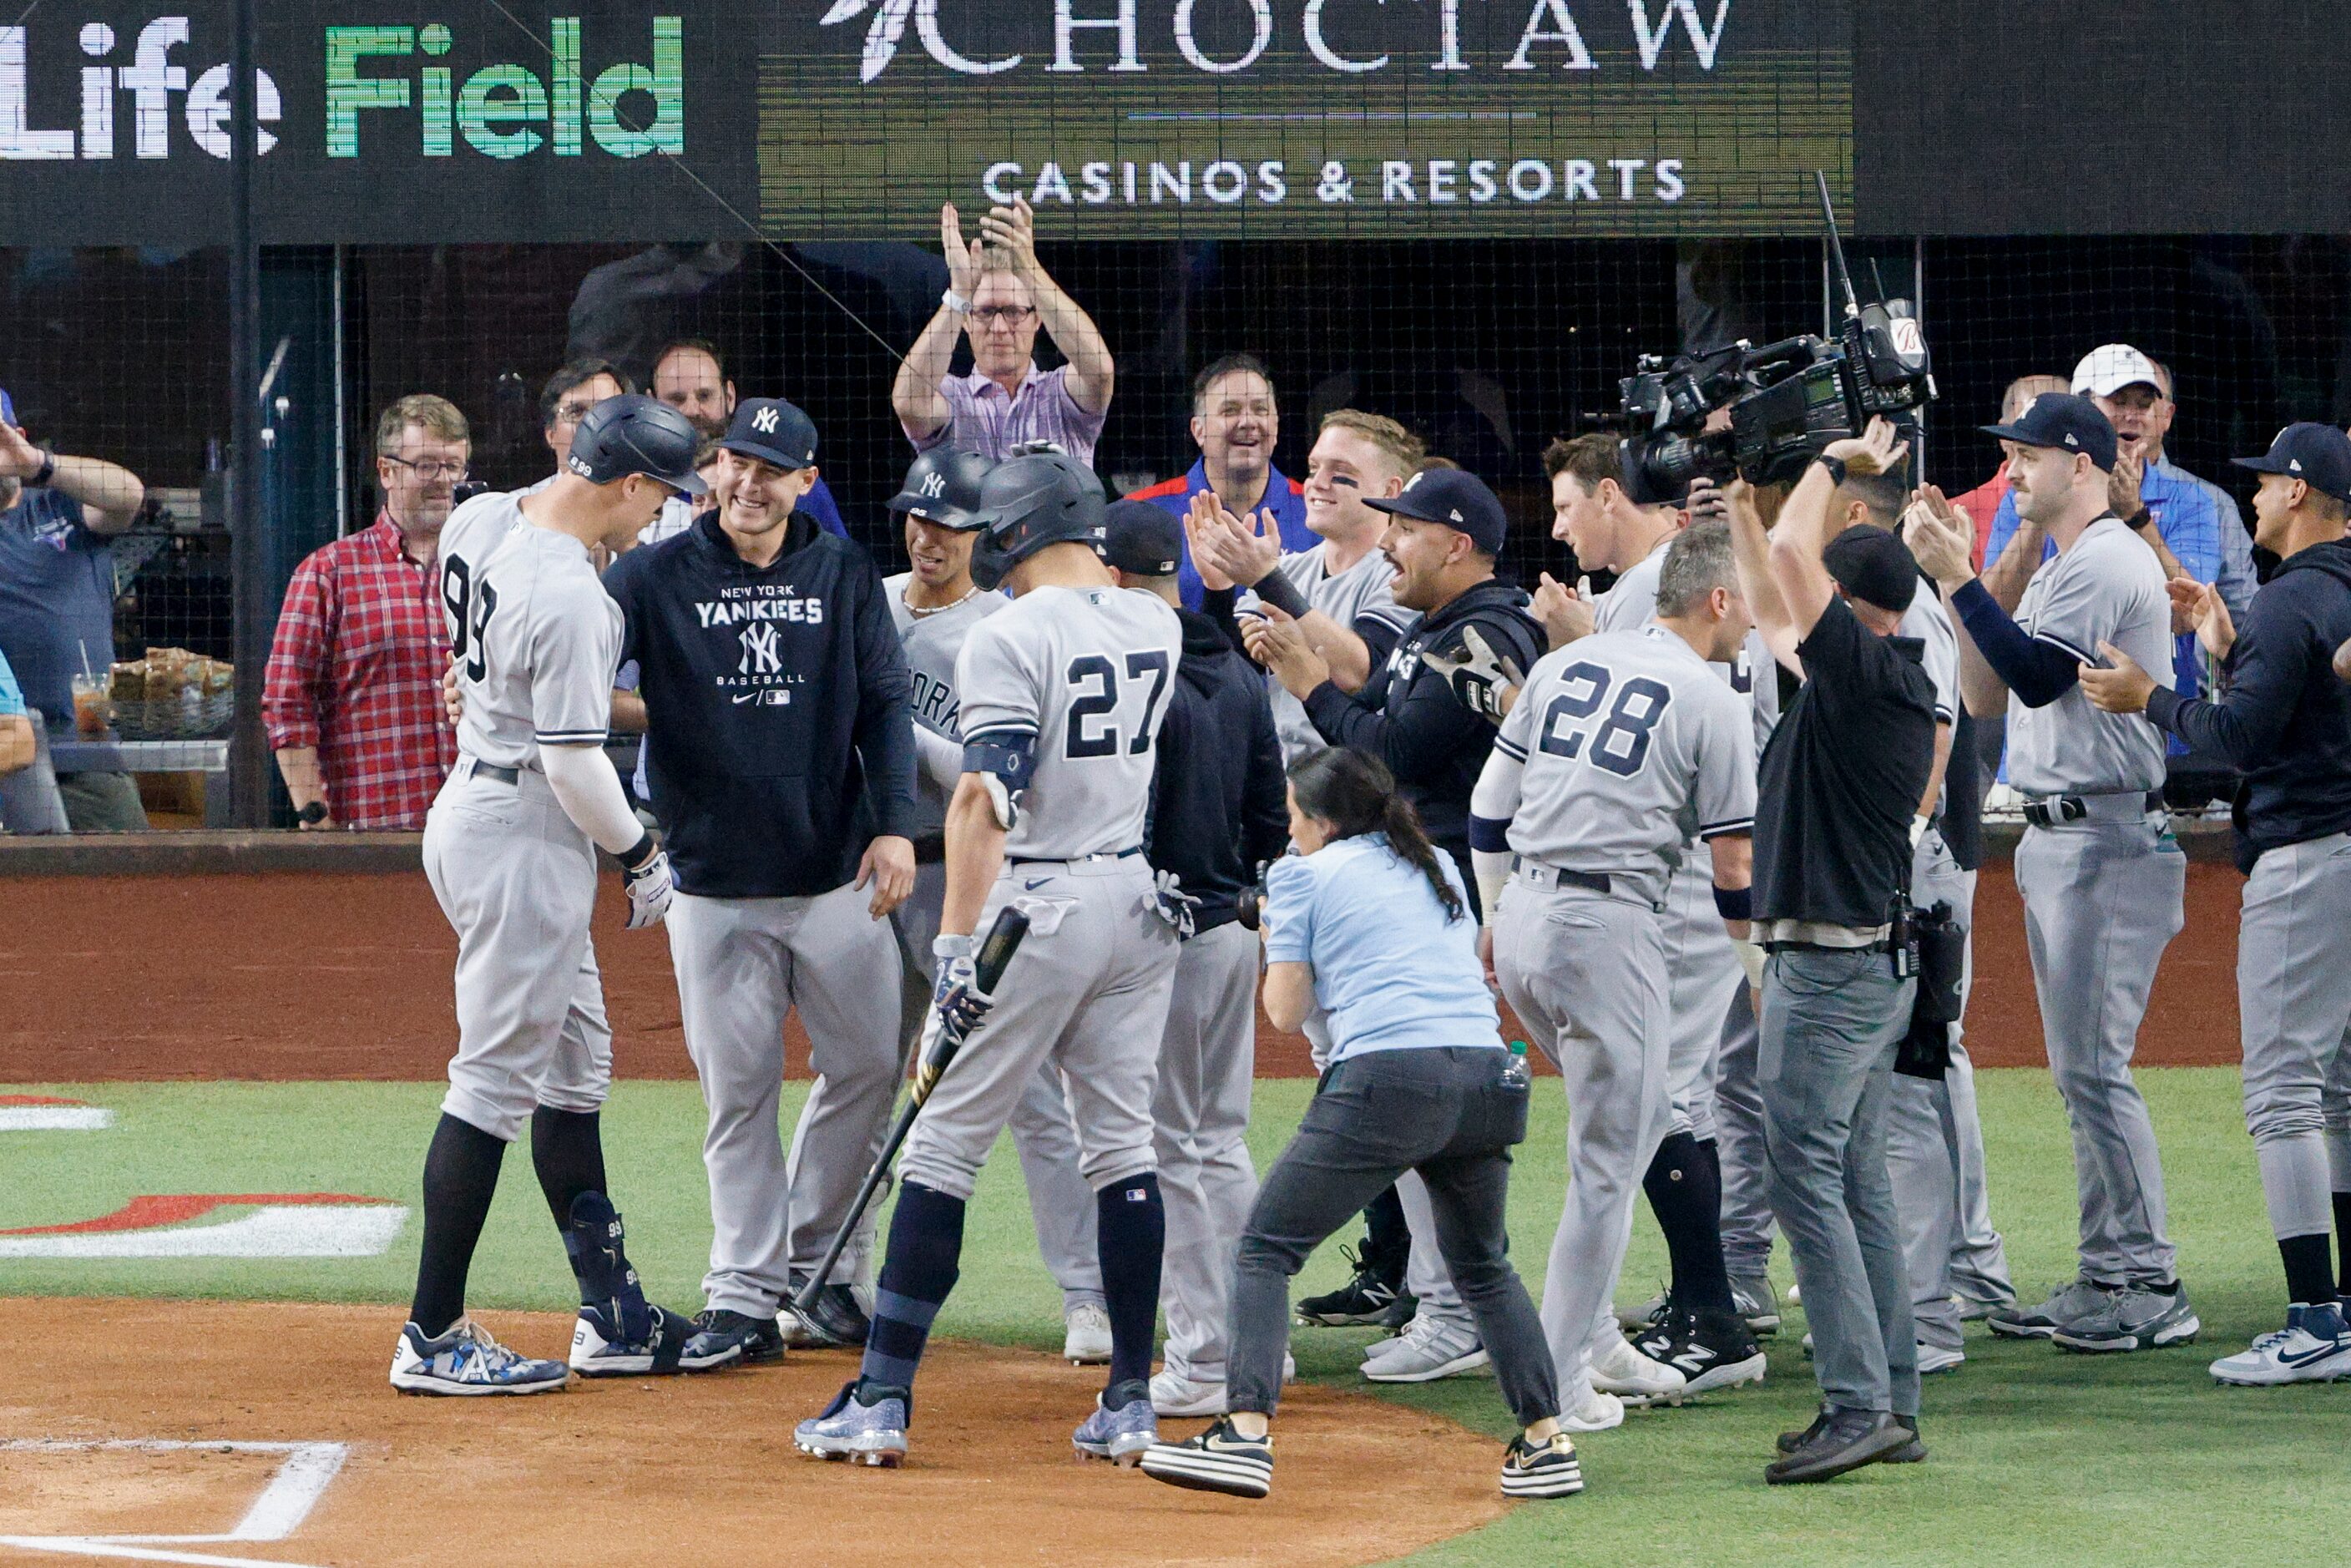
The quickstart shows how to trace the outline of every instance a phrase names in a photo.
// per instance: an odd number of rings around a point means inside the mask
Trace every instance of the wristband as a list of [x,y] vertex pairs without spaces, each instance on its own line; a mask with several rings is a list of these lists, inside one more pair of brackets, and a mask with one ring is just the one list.
[[1719,915],[1727,921],[1744,921],[1752,919],[1751,909],[1752,904],[1751,886],[1730,890],[1718,886],[1713,889],[1713,897]]
[[1296,586],[1278,568],[1270,573],[1253,589],[1260,601],[1281,611],[1294,620],[1302,618],[1311,612],[1311,606]]
[[658,846],[650,831],[645,831],[634,845],[617,858],[624,873],[632,874],[643,868],[657,851]]
[[957,294],[951,287],[943,292],[940,302],[943,308],[958,315],[967,315],[971,308],[970,300]]
[[2142,530],[2153,520],[2152,510],[2149,507],[2143,506],[2140,509],[2131,517],[2123,520],[2126,527],[2134,530]]
[[934,937],[932,946],[934,957],[945,959],[971,958],[977,951],[977,939],[971,934],[956,935],[941,934]]
[[306,825],[315,825],[325,821],[329,813],[325,802],[321,800],[315,800],[300,809],[297,814],[298,821]]
[[41,488],[48,486],[54,479],[57,470],[57,459],[54,453],[42,449],[42,465],[25,483],[28,488]]
[[1847,478],[1848,465],[1844,461],[1824,455],[1816,460],[1818,465],[1826,471],[1834,486],[1842,486]]

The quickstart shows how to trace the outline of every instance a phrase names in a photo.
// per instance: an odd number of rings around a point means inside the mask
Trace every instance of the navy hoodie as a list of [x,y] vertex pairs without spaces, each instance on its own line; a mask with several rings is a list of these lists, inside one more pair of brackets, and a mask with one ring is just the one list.
[[764,570],[741,559],[710,512],[675,537],[625,553],[605,574],[605,587],[625,613],[622,659],[639,663],[648,717],[648,772],[679,888],[696,896],[736,898],[813,895],[852,881],[867,843],[876,834],[913,835],[914,807],[910,680],[879,576],[863,549],[795,516],[783,552]]
[[1176,873],[1182,891],[1203,901],[1195,913],[1196,932],[1212,929],[1235,919],[1238,901],[1255,885],[1259,863],[1283,855],[1290,841],[1281,756],[1263,674],[1231,647],[1217,622],[1202,613],[1178,609],[1184,641],[1176,685],[1158,738],[1148,851],[1152,866]]

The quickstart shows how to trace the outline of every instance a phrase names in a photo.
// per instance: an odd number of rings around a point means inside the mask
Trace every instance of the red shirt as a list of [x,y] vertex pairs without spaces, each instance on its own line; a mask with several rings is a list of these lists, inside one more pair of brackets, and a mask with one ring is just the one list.
[[1994,475],[1983,485],[1952,498],[1952,504],[1972,520],[1975,537],[1972,556],[1973,568],[1980,572],[1985,569],[1985,555],[1994,522],[2001,503],[2011,490],[2007,463],[2004,458]]
[[264,716],[272,749],[316,747],[328,810],[337,824],[361,829],[415,830],[423,828],[427,810],[456,757],[455,737],[445,717],[440,680],[450,654],[439,598],[438,563],[421,567],[404,555],[397,524],[381,515],[371,527],[317,549],[298,567],[288,586],[266,669]]

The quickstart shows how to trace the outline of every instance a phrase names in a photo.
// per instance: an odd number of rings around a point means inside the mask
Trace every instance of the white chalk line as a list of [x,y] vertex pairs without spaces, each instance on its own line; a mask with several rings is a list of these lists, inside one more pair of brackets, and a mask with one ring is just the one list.
[[0,1236],[0,1258],[96,1259],[157,1258],[359,1258],[382,1255],[397,1238],[409,1214],[407,1207],[395,1205],[266,1206],[225,1223],[158,1229]]
[[110,1108],[81,1106],[0,1106],[0,1133],[79,1130],[105,1130],[113,1126],[115,1113]]
[[49,1452],[132,1451],[154,1452],[204,1451],[286,1455],[285,1459],[235,1527],[226,1533],[172,1535],[0,1536],[0,1546],[75,1556],[186,1564],[202,1568],[308,1568],[277,1559],[264,1560],[188,1552],[174,1548],[202,1544],[271,1542],[286,1540],[303,1523],[350,1457],[348,1445],[332,1442],[275,1442],[227,1440],[94,1439],[0,1439],[0,1451]]

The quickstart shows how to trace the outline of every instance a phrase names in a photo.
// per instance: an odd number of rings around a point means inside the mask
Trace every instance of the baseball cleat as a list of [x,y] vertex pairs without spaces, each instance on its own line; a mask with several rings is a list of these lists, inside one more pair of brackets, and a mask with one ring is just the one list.
[[2337,1302],[2290,1306],[2285,1328],[2256,1337],[2248,1350],[2212,1362],[2210,1370],[2216,1382],[2237,1386],[2273,1386],[2304,1382],[2329,1382],[2351,1377],[2351,1331]]
[[1929,1344],[1924,1341],[1917,1343],[1917,1370],[1919,1375],[1924,1376],[1953,1371],[1964,1364],[1967,1358],[1963,1349]]
[[1873,1463],[1888,1461],[1917,1441],[1916,1430],[1891,1415],[1838,1408],[1827,1410],[1779,1459],[1765,1468],[1765,1479],[1771,1485],[1798,1484],[1823,1481]]
[[1294,1311],[1298,1322],[1308,1325],[1334,1326],[1368,1325],[1398,1327],[1390,1315],[1405,1298],[1398,1282],[1387,1279],[1363,1262],[1360,1255],[1343,1247],[1341,1250],[1355,1271],[1346,1284],[1337,1290],[1301,1301]]
[[1620,1329],[1628,1333],[1660,1325],[1671,1313],[1671,1292],[1668,1289],[1633,1308],[1619,1308],[1614,1310],[1615,1320]]
[[1512,1439],[1506,1451],[1500,1473],[1500,1490],[1507,1498],[1555,1498],[1573,1495],[1584,1490],[1580,1463],[1572,1441],[1562,1431],[1539,1444],[1530,1442],[1523,1433]]
[[1733,1304],[1750,1333],[1760,1338],[1776,1334],[1782,1323],[1782,1316],[1777,1298],[1768,1276],[1733,1277],[1730,1281]]
[[897,1468],[903,1464],[907,1451],[906,1431],[911,1406],[910,1390],[878,1384],[868,1387],[862,1376],[846,1383],[820,1416],[798,1423],[794,1444],[803,1453],[831,1461],[846,1461],[877,1468]]
[[1362,1371],[1367,1380],[1386,1383],[1420,1383],[1468,1374],[1489,1365],[1489,1356],[1471,1319],[1422,1313],[1381,1355],[1364,1361]]
[[[1776,1438],[1776,1450],[1785,1456],[1813,1441],[1832,1417],[1834,1407],[1824,1405],[1810,1426],[1799,1431],[1782,1431]],[[1893,1418],[1910,1432],[1910,1442],[1887,1453],[1876,1462],[1893,1464],[1921,1463],[1928,1455],[1918,1437],[1918,1424],[1916,1418],[1896,1415]]]
[[1226,1414],[1227,1389],[1224,1382],[1196,1379],[1164,1370],[1154,1375],[1149,1384],[1152,1406],[1159,1416],[1170,1418],[1216,1417]]
[[640,1301],[616,1316],[606,1305],[580,1307],[569,1357],[571,1368],[589,1377],[666,1375],[683,1371],[682,1359],[687,1341],[695,1335],[695,1322],[662,1307]]
[[2016,1304],[1988,1313],[1984,1321],[1993,1334],[2015,1338],[2051,1338],[2061,1329],[2101,1311],[2109,1289],[2081,1277],[2055,1290],[2043,1303],[2028,1308]]
[[778,1317],[778,1327],[786,1345],[811,1349],[862,1349],[870,1333],[871,1322],[848,1285],[837,1283],[821,1288],[804,1312],[797,1306],[798,1291],[782,1307]]
[[1072,1442],[1080,1458],[1107,1460],[1123,1467],[1133,1467],[1157,1441],[1156,1419],[1148,1385],[1141,1380],[1127,1380],[1098,1396],[1097,1406],[1075,1430]]
[[439,1337],[426,1338],[413,1321],[405,1325],[395,1347],[389,1375],[392,1385],[402,1393],[442,1396],[531,1395],[561,1390],[569,1382],[569,1369],[562,1361],[528,1357],[503,1345],[469,1319],[462,1317]]
[[701,1372],[727,1366],[779,1364],[785,1359],[785,1342],[775,1317],[748,1315],[724,1309],[712,1309],[696,1315],[678,1362],[682,1371]]
[[2050,1337],[2059,1347],[2084,1354],[2117,1353],[2164,1347],[2191,1342],[2200,1331],[2201,1323],[2182,1286],[2176,1285],[2168,1294],[2135,1285],[2106,1292],[2100,1310],[2056,1330]]
[[1685,1393],[1693,1395],[1763,1381],[1767,1360],[1754,1338],[1737,1314],[1679,1311],[1666,1323],[1635,1338],[1634,1348],[1644,1356],[1680,1372],[1687,1381]]
[[1173,1486],[1260,1500],[1269,1494],[1272,1464],[1270,1436],[1250,1439],[1237,1433],[1228,1416],[1217,1421],[1205,1432],[1177,1443],[1154,1443],[1143,1452],[1138,1465],[1145,1475]]
[[1560,1418],[1562,1427],[1571,1432],[1590,1433],[1612,1429],[1621,1426],[1625,1418],[1625,1403],[1619,1396],[1595,1388],[1573,1410],[1563,1412]]
[[1065,1337],[1062,1356],[1074,1365],[1106,1364],[1112,1358],[1113,1345],[1112,1326],[1105,1306],[1084,1301],[1070,1308],[1065,1315]]
[[1679,1405],[1687,1395],[1688,1379],[1679,1369],[1643,1355],[1620,1332],[1603,1335],[1605,1343],[1595,1342],[1590,1357],[1589,1375],[1593,1389],[1634,1406]]
[[2017,1304],[2012,1297],[1991,1299],[1971,1295],[1964,1291],[1955,1291],[1953,1299],[1959,1306],[1961,1322],[1984,1321],[1997,1314],[2011,1314]]

